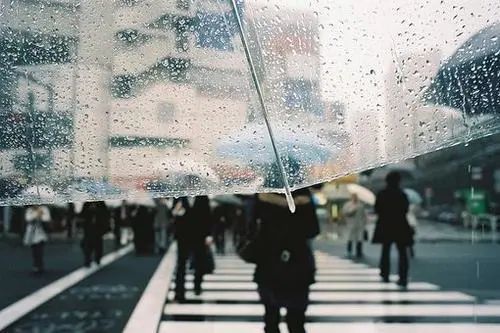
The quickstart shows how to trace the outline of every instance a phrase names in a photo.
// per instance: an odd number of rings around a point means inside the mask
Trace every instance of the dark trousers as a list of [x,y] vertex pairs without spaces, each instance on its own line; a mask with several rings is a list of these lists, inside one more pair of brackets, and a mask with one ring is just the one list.
[[176,275],[175,298],[180,300],[184,299],[185,295],[185,283],[186,265],[191,256],[193,257],[194,267],[194,291],[201,291],[201,287],[203,275],[201,264],[203,262],[204,250],[204,243],[198,244],[195,246],[185,242],[179,242],[178,240],[176,271]]
[[265,326],[264,329],[265,333],[279,333],[280,313],[280,308],[283,307],[287,309],[286,321],[289,333],[305,333],[305,324],[306,318],[305,314],[307,309],[308,303],[309,288],[303,288],[287,292],[278,292],[270,288],[259,286],[259,292],[260,298],[265,307],[264,322]]
[[[363,256],[362,246],[362,242],[361,241],[357,241],[359,242],[356,242],[356,256],[359,258]],[[349,255],[352,253],[352,246],[353,242],[352,241],[348,241],[347,244],[347,251]]]
[[225,230],[223,229],[221,230],[217,230],[215,234],[215,243],[216,249],[218,254],[225,254]]
[[93,237],[84,238],[83,243],[83,248],[85,259],[85,265],[89,266],[93,258],[98,265],[102,257],[103,251],[103,243],[102,236],[95,236]]
[[[397,248],[399,257],[399,276],[400,282],[405,283],[407,282],[408,270],[408,262],[407,245],[399,243],[395,243]],[[382,252],[380,264],[380,274],[384,279],[388,279],[390,274],[390,254],[392,242],[382,243]]]
[[36,270],[40,271],[44,270],[44,262],[43,258],[44,248],[44,242],[42,242],[35,244],[31,245],[33,264],[33,266]]

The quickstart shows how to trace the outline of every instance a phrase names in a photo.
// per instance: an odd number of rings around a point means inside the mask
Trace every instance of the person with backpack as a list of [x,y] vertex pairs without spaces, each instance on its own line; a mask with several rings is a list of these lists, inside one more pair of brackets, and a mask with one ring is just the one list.
[[[279,333],[280,313],[280,308],[287,308],[286,322],[290,333],[305,333],[305,315],[309,302],[310,285],[314,283],[316,269],[314,257],[310,241],[319,234],[319,225],[312,199],[311,193],[308,188],[295,191],[293,196],[297,211],[293,214],[289,209],[285,196],[281,194],[265,193],[256,195],[254,218],[250,234],[254,234],[252,260],[256,265],[254,276],[261,302],[265,306],[264,323],[264,333]],[[282,184],[278,166],[273,164],[264,185],[268,188],[282,188]],[[287,175],[296,182],[300,182],[302,173],[298,162],[288,161]]]
[[259,245],[260,253],[257,257],[254,280],[257,284],[261,301],[265,308],[264,320],[266,333],[279,333],[280,308],[285,307],[287,311],[286,321],[290,333],[305,333],[305,313],[309,303],[309,295],[310,285],[315,282],[315,261],[310,244],[310,240],[319,234],[319,226],[315,211],[312,204],[311,195],[308,189],[303,189],[295,192],[296,213],[290,213],[285,196],[277,194],[261,194],[257,195],[256,216],[259,221]]

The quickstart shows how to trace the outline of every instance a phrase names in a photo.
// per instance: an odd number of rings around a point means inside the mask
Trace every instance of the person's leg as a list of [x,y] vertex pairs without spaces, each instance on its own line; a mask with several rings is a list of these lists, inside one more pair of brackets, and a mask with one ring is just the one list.
[[196,295],[200,295],[202,291],[202,284],[203,278],[206,262],[206,250],[204,244],[199,244],[195,248],[193,253],[194,267],[194,291]]
[[95,241],[95,261],[99,266],[103,253],[103,240],[102,236],[98,236],[96,240]]
[[350,240],[348,240],[347,245],[347,252],[348,256],[351,256],[352,250],[352,241]]
[[38,272],[41,270],[40,255],[40,250],[39,252],[40,247],[40,243],[36,244],[31,245],[32,254],[33,270],[33,271]]
[[309,289],[307,288],[300,291],[294,291],[295,295],[292,296],[287,307],[287,313],[286,320],[289,333],[305,333],[306,312],[309,301]]
[[265,310],[264,317],[264,333],[280,333],[279,327],[280,317],[280,308],[276,302],[275,298],[271,289],[262,287],[261,286],[258,290],[261,302],[264,306]]
[[221,254],[225,255],[225,249],[226,243],[225,245],[226,239],[225,240],[226,236],[226,230],[224,230],[226,229],[222,230],[221,235]]
[[399,279],[398,284],[405,287],[407,285],[408,277],[408,254],[407,252],[408,250],[406,245],[398,243],[397,246],[399,257]]
[[40,272],[43,272],[45,270],[44,259],[44,242],[42,242],[38,244],[38,266],[40,270]]
[[356,245],[356,257],[359,258],[363,257],[362,241],[358,241]]
[[387,242],[382,244],[382,251],[380,265],[380,274],[384,282],[389,282],[390,270],[390,253],[391,243]]
[[181,301],[185,299],[185,287],[184,285],[185,281],[186,263],[188,256],[189,252],[187,246],[181,242],[177,242],[178,244],[177,260],[176,265],[176,275],[175,298],[176,300]]
[[84,253],[84,265],[87,267],[89,267],[91,263],[91,259],[92,251],[91,241],[89,238],[89,236],[84,236],[84,238],[82,241],[82,249]]

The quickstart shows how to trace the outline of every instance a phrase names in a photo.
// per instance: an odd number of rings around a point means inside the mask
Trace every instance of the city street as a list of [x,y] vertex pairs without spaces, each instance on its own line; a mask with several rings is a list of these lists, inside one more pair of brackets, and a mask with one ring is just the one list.
[[[380,282],[377,266],[379,247],[372,245],[365,246],[366,259],[353,261],[345,257],[345,246],[340,240],[332,241],[319,240],[315,242],[318,269],[317,282],[312,288],[310,306],[308,310],[308,330],[313,333],[340,330],[344,332],[401,332],[434,332],[441,329],[453,332],[497,332],[500,328],[500,287],[497,280],[500,275],[499,244],[454,242],[420,243],[416,244],[416,257],[411,262],[411,280],[408,291],[401,291],[395,283],[385,284]],[[215,274],[206,276],[201,297],[192,294],[192,276],[188,276],[188,302],[181,304],[172,303],[172,282],[167,284],[174,271],[176,249],[174,244],[165,256],[138,257],[122,248],[122,256],[104,263],[104,267],[65,289],[6,328],[2,328],[2,332],[191,332],[262,332],[262,309],[252,280],[253,266],[245,263],[233,254],[217,258]],[[5,278],[2,290],[14,289],[17,282]],[[27,297],[40,297],[35,293]],[[37,279],[28,275],[25,279]]]

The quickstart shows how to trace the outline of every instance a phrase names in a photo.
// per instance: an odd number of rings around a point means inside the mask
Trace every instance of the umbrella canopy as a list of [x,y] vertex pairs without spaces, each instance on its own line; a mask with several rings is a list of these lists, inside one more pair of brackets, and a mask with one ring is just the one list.
[[214,196],[213,199],[214,201],[220,204],[232,205],[237,206],[241,206],[243,203],[241,199],[234,195],[216,195],[218,196]]
[[40,185],[38,186],[33,186],[29,187],[22,191],[22,195],[28,197],[32,199],[37,199],[42,200],[46,202],[52,202],[57,199],[58,195],[59,194],[50,187],[45,185]]
[[[0,29],[0,117],[0,204],[41,203],[50,199],[23,194],[16,189],[47,183],[65,200],[102,200],[141,197],[145,187],[156,196],[170,197],[274,191],[287,194],[292,205],[290,191],[376,167],[500,132],[500,115],[498,111],[498,22],[498,0],[378,1],[201,0],[197,1],[157,0],[125,1],[88,0],[84,1],[52,1],[49,10],[44,1],[11,1],[12,5],[2,7]],[[253,177],[219,172],[221,166],[248,171]],[[462,115],[433,112],[443,105],[463,111]],[[422,100],[424,90],[436,92],[431,105]],[[119,191],[102,184],[103,180],[120,186]],[[26,17],[37,17],[36,30]],[[88,179],[88,185],[75,184],[75,179]],[[298,168],[287,166],[290,160],[296,161]]]
[[[276,126],[276,133],[274,138],[276,142],[278,152],[283,156],[293,159],[305,165],[318,164],[323,163],[335,157],[339,152],[340,145],[347,140],[346,136],[338,133],[329,137],[320,135],[313,129],[304,126],[298,123],[291,123],[289,124],[280,124]],[[231,159],[237,159],[252,164],[270,164],[276,161],[276,156],[271,145],[271,140],[264,124],[260,123],[247,125],[248,126],[229,135],[218,142],[217,151],[221,157]]]
[[374,205],[376,200],[376,197],[374,193],[368,189],[360,185],[356,184],[347,184],[346,186],[347,190],[350,194],[354,194],[357,195],[358,199],[363,202],[369,205]]
[[322,191],[328,200],[333,200],[331,201],[340,200],[348,200],[351,196],[350,192],[347,189],[346,184],[326,184],[322,189]]
[[427,93],[427,98],[435,104],[452,107],[461,110],[470,115],[491,114],[500,113],[500,99],[499,95],[500,87],[500,21],[481,30],[469,39],[448,59],[443,63],[435,77],[431,86]]
[[419,205],[423,203],[423,199],[421,195],[415,190],[410,188],[404,188],[404,190],[403,190],[407,196],[408,199],[411,205],[412,204]]
[[205,181],[216,183],[219,181],[217,174],[213,168],[209,166],[207,162],[202,159],[189,156],[182,156],[158,162],[152,166],[155,173],[160,177],[169,177],[175,180],[176,179],[188,176],[192,176],[197,177]]

